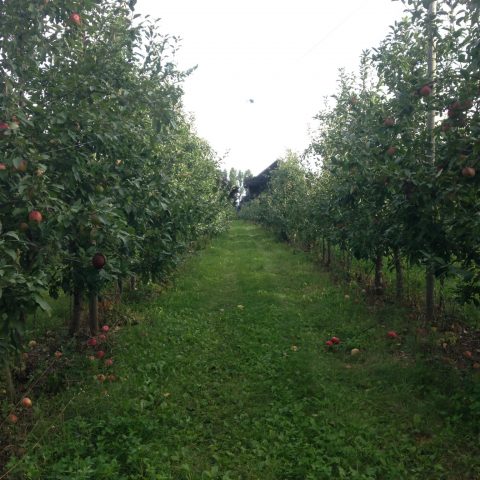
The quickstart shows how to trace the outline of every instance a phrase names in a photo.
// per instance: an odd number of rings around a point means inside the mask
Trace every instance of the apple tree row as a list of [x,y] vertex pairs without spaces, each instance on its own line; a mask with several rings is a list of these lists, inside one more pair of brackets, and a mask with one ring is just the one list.
[[182,109],[182,82],[188,73],[179,71],[175,65],[176,38],[160,32],[158,23],[133,13],[135,1],[107,0],[0,0],[0,359],[8,358],[8,353],[19,349],[28,314],[37,308],[48,309],[48,297],[63,291],[73,296],[74,305],[70,329],[72,335],[79,331],[85,303],[89,303],[89,328],[93,335],[98,329],[97,306],[98,295],[108,286],[118,283],[121,290],[125,279],[138,278],[146,281],[161,279],[178,261],[179,255],[193,243],[224,228],[231,206],[215,153],[197,134]]
[[[459,278],[458,296],[464,301],[480,302],[480,251],[478,236],[480,232],[478,163],[480,156],[480,99],[478,2],[443,2],[435,12],[431,1],[407,0],[406,5],[408,15],[392,27],[390,33],[379,47],[362,55],[359,73],[354,75],[341,72],[337,92],[318,115],[319,126],[305,155],[316,162],[317,168],[307,169],[298,162],[286,162],[272,176],[269,191],[247,208],[246,213],[272,225],[290,239],[336,245],[352,256],[373,261],[375,267],[375,289],[379,294],[383,291],[382,261],[390,257],[397,274],[397,296],[402,297],[403,281],[402,265],[406,262],[424,266],[426,273],[426,315],[430,320],[434,317],[433,289],[436,278],[442,281],[449,275]],[[432,70],[432,56],[437,58]]]

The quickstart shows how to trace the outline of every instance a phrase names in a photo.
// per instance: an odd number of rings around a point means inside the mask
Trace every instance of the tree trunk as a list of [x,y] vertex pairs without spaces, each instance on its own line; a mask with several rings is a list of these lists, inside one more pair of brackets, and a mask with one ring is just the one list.
[[434,270],[432,265],[427,265],[426,272],[426,287],[425,291],[426,307],[426,322],[432,322],[435,316],[434,309],[434,301],[435,279]]
[[394,250],[394,262],[396,274],[396,295],[397,301],[402,301],[404,293],[404,279],[403,268],[401,263],[401,259],[398,247],[397,249]]
[[91,335],[94,336],[97,334],[99,328],[98,311],[98,298],[97,294],[92,292],[89,298],[89,327]]
[[83,291],[81,287],[75,286],[73,296],[73,310],[71,319],[69,332],[72,337],[79,332],[82,317],[83,309]]
[[135,275],[132,275],[130,278],[130,290],[136,290],[137,286],[136,287],[137,283],[136,282],[137,280]]
[[4,365],[4,374],[5,386],[8,398],[10,402],[10,403],[15,404],[16,394],[15,388],[11,372],[10,366],[7,361]]
[[444,289],[445,281],[445,275],[440,276],[440,281],[439,298],[438,311],[439,315],[443,316],[445,309],[445,293]]
[[378,253],[375,260],[375,273],[374,286],[375,294],[378,295],[382,295],[383,293],[384,288],[383,277],[383,257],[381,253]]
[[326,265],[329,266],[331,265],[331,245],[330,240],[327,240],[327,260]]

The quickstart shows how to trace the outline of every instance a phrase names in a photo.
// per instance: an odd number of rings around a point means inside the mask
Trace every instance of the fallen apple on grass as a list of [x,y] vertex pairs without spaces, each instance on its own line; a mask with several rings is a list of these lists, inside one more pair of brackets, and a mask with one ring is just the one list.
[[31,399],[27,397],[24,397],[21,401],[22,406],[25,408],[32,408],[32,404],[33,406]]
[[86,343],[87,343],[88,346],[96,346],[97,344],[97,340],[95,338],[91,338],[89,339],[88,339]]
[[399,337],[400,336],[396,333],[398,332],[392,331],[388,331],[387,333],[387,337],[391,339],[398,339]]
[[13,413],[12,413],[8,415],[8,421],[12,424],[16,424],[18,422],[19,418]]

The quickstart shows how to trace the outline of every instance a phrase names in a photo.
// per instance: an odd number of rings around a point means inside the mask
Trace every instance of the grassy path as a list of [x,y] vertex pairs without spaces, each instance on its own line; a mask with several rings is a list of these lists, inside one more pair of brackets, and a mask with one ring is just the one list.
[[[124,381],[100,386],[89,375],[78,395],[65,411],[64,420],[28,452],[13,478],[64,479],[232,479],[290,480],[353,479],[480,479],[478,441],[462,428],[461,418],[455,418],[453,395],[461,380],[445,368],[429,366],[413,356],[407,339],[398,345],[387,342],[385,332],[401,325],[398,311],[376,311],[355,300],[355,295],[335,286],[304,255],[274,241],[258,227],[236,222],[230,231],[188,262],[173,288],[150,303],[137,306],[147,321],[117,332],[114,355],[116,372]],[[323,342],[334,334],[345,340],[335,352],[327,352]],[[51,412],[71,395],[71,390],[48,401]],[[353,358],[349,350],[356,346],[363,351]]]

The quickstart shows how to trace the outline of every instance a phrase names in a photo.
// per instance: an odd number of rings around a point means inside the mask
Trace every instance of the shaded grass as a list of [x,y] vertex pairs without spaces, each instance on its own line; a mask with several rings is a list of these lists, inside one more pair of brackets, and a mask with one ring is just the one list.
[[[478,438],[475,404],[465,400],[469,388],[475,388],[479,380],[422,357],[416,350],[412,325],[406,325],[404,312],[399,308],[367,306],[353,293],[333,285],[325,274],[317,271],[308,256],[277,243],[259,227],[236,221],[230,230],[189,261],[170,290],[155,300],[129,306],[146,320],[116,333],[112,351],[119,382],[100,385],[93,377],[102,369],[95,362],[77,359],[85,383],[50,399],[39,400],[33,417],[38,423],[26,446],[27,453],[11,478],[44,479],[284,479],[471,479],[480,477]],[[343,341],[334,351],[326,349],[323,342],[335,334]],[[386,340],[385,331],[393,329],[401,332],[401,341],[392,343]],[[60,419],[54,415],[75,395]],[[350,348],[361,348],[361,355],[351,357]]]

